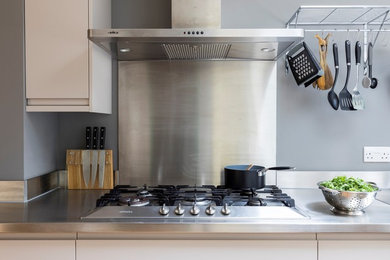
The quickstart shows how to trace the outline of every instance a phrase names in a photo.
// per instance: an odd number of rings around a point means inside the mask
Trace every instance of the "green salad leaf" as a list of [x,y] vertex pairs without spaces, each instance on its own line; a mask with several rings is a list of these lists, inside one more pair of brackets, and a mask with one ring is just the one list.
[[359,178],[348,177],[344,176],[338,176],[329,181],[321,182],[321,186],[331,189],[341,191],[365,192],[373,192],[377,190],[377,188],[367,183],[363,180]]

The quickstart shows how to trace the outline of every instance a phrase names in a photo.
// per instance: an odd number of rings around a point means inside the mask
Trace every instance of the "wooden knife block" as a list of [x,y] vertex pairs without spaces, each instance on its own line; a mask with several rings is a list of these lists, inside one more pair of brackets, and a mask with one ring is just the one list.
[[[105,162],[104,177],[103,188],[99,188],[99,167],[97,167],[97,170],[95,182],[93,184],[91,183],[86,187],[83,176],[83,161],[82,154],[84,150],[67,150],[66,155],[66,160],[68,175],[68,189],[112,189],[114,186],[113,165],[112,150],[105,150]],[[90,152],[90,158],[92,158],[92,150],[85,150]],[[92,169],[92,159],[91,159],[89,168]],[[92,178],[92,175],[90,171],[90,183]]]

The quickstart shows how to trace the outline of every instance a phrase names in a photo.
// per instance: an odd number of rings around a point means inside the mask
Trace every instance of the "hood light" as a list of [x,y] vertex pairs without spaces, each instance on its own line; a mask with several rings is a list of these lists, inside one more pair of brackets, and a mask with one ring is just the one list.
[[131,51],[130,48],[123,48],[119,50],[121,51],[119,52],[126,53],[127,53]]
[[276,50],[273,48],[262,48],[261,51],[264,52],[273,52]]

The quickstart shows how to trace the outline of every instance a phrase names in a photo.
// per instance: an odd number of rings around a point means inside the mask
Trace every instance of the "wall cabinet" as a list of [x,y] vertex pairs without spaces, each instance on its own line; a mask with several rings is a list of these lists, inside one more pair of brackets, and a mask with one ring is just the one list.
[[111,90],[112,86],[111,75],[111,56],[89,42],[87,35],[87,29],[98,25],[102,27],[111,28],[111,1],[95,0],[25,0],[25,38],[26,60],[26,111],[68,112],[66,111],[86,112],[111,113]]
[[76,256],[77,260],[87,260],[92,259],[97,260],[116,259],[139,259],[152,260],[157,259],[161,260],[182,259],[190,260],[209,259],[222,259],[226,260],[249,259],[263,259],[284,260],[286,259],[317,260],[317,242],[315,241],[257,240],[159,240],[78,240]]
[[75,240],[0,240],[0,245],[1,259],[24,260],[28,259],[29,260],[75,260]]
[[340,260],[351,259],[356,260],[379,259],[389,259],[390,255],[390,241],[386,240],[334,240],[332,241],[320,241],[318,246],[319,252],[318,260]]

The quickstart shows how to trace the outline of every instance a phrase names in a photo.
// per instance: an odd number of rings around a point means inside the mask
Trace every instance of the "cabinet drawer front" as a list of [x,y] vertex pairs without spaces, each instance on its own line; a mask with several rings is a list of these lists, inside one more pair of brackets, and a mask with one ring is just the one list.
[[88,61],[88,40],[87,36],[88,22],[88,0],[25,0],[26,59],[26,95],[28,99],[37,98],[89,98]]
[[326,260],[330,259],[335,260],[340,260],[351,259],[356,260],[379,259],[389,259],[390,253],[390,241],[382,240],[343,240],[331,241],[326,240],[326,241],[318,241],[319,253],[319,260]]
[[21,260],[54,260],[75,260],[75,240],[0,240],[0,250],[1,254],[4,259]]
[[120,259],[141,259],[152,260],[157,259],[161,260],[182,259],[190,260],[209,259],[224,259],[228,260],[247,259],[262,259],[283,260],[288,259],[315,260],[317,256],[317,245],[316,241],[294,241],[276,240],[272,241],[268,240],[171,240],[78,240],[76,245],[77,249],[77,259],[82,260],[95,259],[93,260]]

